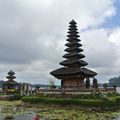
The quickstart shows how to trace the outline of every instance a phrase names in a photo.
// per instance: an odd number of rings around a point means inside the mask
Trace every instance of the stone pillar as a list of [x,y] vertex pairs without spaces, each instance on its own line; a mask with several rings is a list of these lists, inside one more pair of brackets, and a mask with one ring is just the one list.
[[65,93],[65,83],[63,79],[62,78],[61,82],[62,94],[63,96]]
[[63,84],[63,80],[61,80],[61,87],[62,89],[64,85]]
[[86,88],[89,89],[90,89],[90,79],[88,78],[86,78]]

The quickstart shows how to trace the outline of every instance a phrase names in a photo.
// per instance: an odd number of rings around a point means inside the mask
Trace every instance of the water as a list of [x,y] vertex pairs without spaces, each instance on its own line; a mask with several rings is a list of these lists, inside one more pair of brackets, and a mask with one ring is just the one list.
[[[18,113],[20,114],[14,113],[13,115],[13,119],[10,120],[35,120],[36,114],[37,113],[29,113],[25,112],[27,113],[22,114],[24,113]],[[1,120],[1,119],[4,120],[4,119],[7,115],[8,114],[4,115],[6,114],[1,114],[0,119]],[[42,120],[42,119],[41,118],[41,120]]]
[[26,114],[24,115],[16,116],[14,120],[34,120],[35,118],[35,114]]
[[24,106],[20,106],[22,107],[18,106],[20,105],[20,102],[14,102],[4,101],[0,101],[0,120],[4,120],[4,118],[8,116],[12,116],[16,119],[13,120],[34,120],[35,116],[35,113],[31,110],[24,108]]

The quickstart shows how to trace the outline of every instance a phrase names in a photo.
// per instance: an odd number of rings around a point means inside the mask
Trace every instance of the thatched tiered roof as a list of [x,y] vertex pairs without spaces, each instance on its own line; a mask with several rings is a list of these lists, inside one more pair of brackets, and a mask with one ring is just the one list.
[[12,70],[8,72],[8,76],[6,78],[9,80],[3,83],[6,84],[11,84],[11,85],[15,84],[15,85],[20,83],[17,82],[13,80],[17,77],[14,76],[15,74]]
[[69,42],[64,45],[68,47],[63,51],[67,52],[64,56],[63,54],[63,58],[67,59],[63,61],[60,64],[66,67],[61,68],[51,72],[50,74],[54,76],[59,79],[66,78],[77,77],[75,78],[86,77],[92,77],[96,75],[98,73],[91,71],[93,70],[90,70],[86,68],[83,68],[89,64],[82,59],[86,57],[84,56],[86,55],[82,54],[83,50],[81,47],[82,47],[82,44],[78,42],[82,41],[78,38],[81,37],[77,34],[79,33],[77,28],[76,23],[73,19],[69,24],[70,24],[69,26],[68,33],[67,38],[68,36],[67,41]]

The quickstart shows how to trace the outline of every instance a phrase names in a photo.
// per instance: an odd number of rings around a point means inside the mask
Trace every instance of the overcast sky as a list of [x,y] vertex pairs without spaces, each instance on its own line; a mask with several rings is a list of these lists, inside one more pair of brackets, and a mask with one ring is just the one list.
[[[96,77],[99,82],[106,82],[109,78],[114,77],[120,76],[120,0],[0,0],[0,79],[6,80],[6,75],[8,71],[12,69],[16,73],[17,81],[33,83],[37,83],[48,84],[49,79],[53,77],[48,73],[60,67],[59,62],[65,60],[61,57],[66,53],[64,52],[66,40],[69,22],[73,19],[78,23],[78,30],[80,34],[81,43],[83,44],[84,53],[86,57],[85,60],[89,65],[86,67],[97,72],[98,74]],[[59,83],[57,79],[56,81],[57,85]]]

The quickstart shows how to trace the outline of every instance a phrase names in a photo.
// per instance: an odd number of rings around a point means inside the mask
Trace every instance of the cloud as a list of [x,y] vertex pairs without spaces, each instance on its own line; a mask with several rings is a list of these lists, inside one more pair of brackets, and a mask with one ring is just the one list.
[[115,73],[119,75],[120,71],[120,39],[119,41],[120,35],[120,27],[116,27],[118,28],[113,28],[115,29],[111,30],[111,33],[109,37],[109,40],[115,44],[116,46],[116,51],[118,52],[116,52],[118,57],[117,61],[116,61],[114,69],[115,69]]
[[[78,24],[79,32],[90,27],[94,30],[89,31],[85,31],[81,32],[81,37],[84,44],[85,41],[85,48],[86,60],[92,68],[97,70],[101,66],[110,66],[110,63],[116,63],[116,51],[115,44],[109,41],[108,38],[107,31],[103,29],[99,29],[100,25],[106,22],[106,20],[113,17],[116,13],[116,9],[114,6],[114,0],[91,0],[93,1],[85,0],[75,0],[77,1],[70,0],[66,0],[62,1],[58,0],[14,0],[8,1],[0,0],[0,16],[1,20],[0,25],[0,66],[1,76],[5,75],[12,68],[18,76],[16,78],[22,81],[35,81],[45,83],[50,77],[49,72],[59,67],[60,67],[58,63],[62,61],[62,55],[66,53],[64,53],[65,45],[64,47],[68,27],[68,23],[71,19],[75,19]],[[108,61],[107,63],[104,61]]]
[[86,56],[85,60],[88,62],[88,67],[94,70],[98,73],[98,79],[103,82],[102,80],[107,79],[111,76],[117,75],[116,72],[116,64],[118,59],[117,49],[117,45],[111,41],[110,42],[110,37],[112,34],[109,29],[100,28],[99,29],[95,29],[86,31],[82,33],[81,34],[81,38],[83,43],[84,53]]
[[86,57],[90,63],[91,66],[96,67],[101,67],[114,66],[115,62],[116,64],[117,55],[116,46],[117,48],[116,44],[115,44],[110,41],[109,42],[109,37],[108,35],[109,31],[105,29],[101,29],[103,28],[99,29],[96,29],[88,31],[81,33],[82,39],[83,39],[83,43],[85,48]]
[[111,30],[111,35],[110,33],[109,39],[112,43],[113,42],[118,46],[120,46],[120,39],[119,41],[120,35],[120,27],[116,27],[118,28],[113,28],[115,29]]

